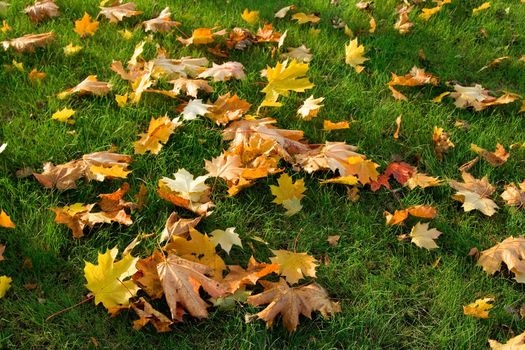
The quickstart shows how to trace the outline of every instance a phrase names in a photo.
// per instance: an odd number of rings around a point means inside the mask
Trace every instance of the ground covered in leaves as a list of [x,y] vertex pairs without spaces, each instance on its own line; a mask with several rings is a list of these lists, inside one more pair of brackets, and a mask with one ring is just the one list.
[[[525,331],[524,264],[525,190],[525,126],[523,97],[525,93],[525,3],[521,0],[384,1],[330,0],[293,1],[135,1],[135,9],[126,8],[124,18],[100,15],[99,1],[55,0],[58,10],[23,12],[33,1],[0,2],[2,52],[0,58],[0,146],[0,200],[0,347],[5,348],[179,348],[411,348],[489,348],[489,338],[503,343]],[[290,284],[312,312],[312,319],[277,317],[267,330],[261,310]],[[169,285],[183,276],[201,291],[187,290],[193,301],[177,301]],[[200,78],[189,85],[177,71],[166,80],[167,58],[208,58],[179,64],[187,78]],[[147,264],[153,260],[161,280],[144,279]],[[49,176],[54,170],[53,165],[68,163],[69,177]],[[247,268],[258,269],[251,281],[235,278]],[[12,38],[54,32],[29,43]],[[247,102],[230,101],[231,107],[220,109],[227,93]],[[133,307],[112,318],[107,313],[125,304]],[[112,282],[97,283],[97,269]],[[175,211],[186,220],[173,228]],[[139,262],[122,253],[127,246]],[[327,142],[346,142],[344,150]],[[163,316],[148,310],[150,301]],[[135,248],[128,245],[138,237],[142,241]],[[286,68],[293,80],[281,79]]]

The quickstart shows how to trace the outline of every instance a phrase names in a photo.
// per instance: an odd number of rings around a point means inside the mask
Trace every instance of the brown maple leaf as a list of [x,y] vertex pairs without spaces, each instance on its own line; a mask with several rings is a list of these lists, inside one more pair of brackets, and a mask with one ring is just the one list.
[[173,21],[171,19],[171,12],[168,6],[161,11],[158,17],[145,21],[142,24],[146,32],[150,31],[155,32],[166,32],[170,31],[173,27],[181,25],[179,22]]
[[520,208],[525,208],[525,180],[518,187],[513,183],[505,186],[505,191],[501,195],[502,199],[506,202],[506,204],[510,206],[514,206]]
[[88,94],[99,96],[103,96],[109,93],[112,86],[108,83],[99,81],[98,80],[96,75],[90,75],[76,86],[72,88],[65,90],[61,92],[57,95],[59,99],[63,99],[73,94],[83,95]]
[[503,145],[497,143],[495,152],[488,151],[474,144],[471,144],[471,150],[487,161],[491,166],[496,167],[503,165],[506,162],[510,155],[510,153],[506,151]]
[[481,252],[478,262],[478,265],[482,266],[484,271],[491,275],[500,270],[502,263],[505,263],[509,271],[511,271],[515,276],[515,280],[519,283],[525,283],[525,238],[521,237],[515,238],[511,236],[501,242],[490,248]]
[[246,113],[247,113],[251,106],[251,104],[244,100],[239,98],[236,94],[232,96],[229,92],[227,94],[219,96],[215,102],[211,106],[205,116],[213,121],[218,125],[225,125],[232,121],[239,119]]
[[35,4],[29,6],[24,9],[24,11],[28,16],[32,22],[37,23],[42,21],[48,18],[55,17],[59,16],[60,14],[59,8],[56,4],[54,0],[43,0],[41,1],[36,1]]
[[164,261],[164,256],[159,251],[155,250],[151,256],[138,260],[135,266],[137,270],[132,276],[133,281],[153,299],[160,299],[164,293],[163,289],[157,269],[157,265]]
[[143,327],[149,323],[151,323],[159,333],[164,332],[171,331],[170,325],[174,323],[166,316],[152,307],[142,296],[139,300],[131,304],[132,308],[139,317],[138,320],[133,321],[133,327],[135,330],[139,330]]
[[172,319],[177,320],[181,320],[180,311],[178,311],[179,306],[183,307],[191,316],[199,318],[208,318],[208,313],[207,309],[208,305],[199,294],[200,287],[213,298],[225,296],[228,293],[222,284],[206,276],[212,272],[210,268],[204,265],[181,258],[171,253],[165,260],[157,265],[157,269],[166,300],[171,310]]
[[124,17],[130,17],[138,15],[144,13],[141,11],[136,11],[135,8],[136,5],[132,2],[124,4],[117,4],[113,6],[109,7],[100,7],[101,11],[99,12],[99,16],[102,15],[106,17],[111,23],[117,23],[123,20]]
[[461,174],[464,181],[465,182],[461,183],[453,180],[448,183],[453,188],[457,190],[457,193],[452,198],[463,203],[463,207],[466,212],[477,209],[487,216],[492,216],[498,207],[492,199],[488,198],[496,190],[489,182],[486,176],[481,179],[476,179],[466,171]]
[[281,314],[285,328],[290,332],[295,331],[299,323],[299,317],[301,314],[311,319],[312,311],[319,311],[325,319],[336,313],[341,311],[340,305],[330,300],[326,291],[319,285],[315,283],[292,288],[287,283],[284,279],[280,279],[279,282],[259,281],[265,288],[264,292],[248,297],[248,303],[254,306],[269,304],[264,310],[256,314],[258,318],[266,321],[267,327],[271,327],[277,315]]
[[48,33],[36,34],[28,34],[21,37],[1,42],[3,47],[6,51],[11,47],[16,51],[20,53],[29,52],[34,52],[36,47],[43,47],[48,45],[54,41],[55,37],[53,32],[46,32]]
[[248,285],[255,285],[258,280],[263,277],[272,273],[279,273],[279,265],[275,263],[270,264],[257,262],[253,256],[249,260],[246,270],[239,265],[230,265],[229,267],[230,273],[221,281],[229,293],[233,293],[243,286]]

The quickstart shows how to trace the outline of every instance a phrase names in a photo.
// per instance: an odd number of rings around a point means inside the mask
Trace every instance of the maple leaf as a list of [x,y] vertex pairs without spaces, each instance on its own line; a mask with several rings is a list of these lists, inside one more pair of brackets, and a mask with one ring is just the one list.
[[109,7],[100,7],[101,11],[99,12],[99,16],[102,15],[106,17],[111,23],[117,23],[123,20],[124,17],[130,17],[138,15],[144,12],[134,10],[136,5],[132,2],[124,4],[117,4],[113,6]]
[[386,225],[396,225],[400,224],[406,220],[409,215],[421,218],[425,218],[430,219],[434,218],[437,214],[437,210],[433,207],[428,205],[417,205],[401,210],[396,210],[393,215],[386,211],[384,213],[386,220]]
[[229,92],[224,95],[219,96],[215,102],[211,106],[205,116],[213,121],[218,125],[225,125],[234,120],[240,119],[250,108],[252,105],[245,100],[239,98],[236,94],[231,96]]
[[512,235],[501,242],[490,248],[481,252],[477,263],[481,266],[485,272],[491,275],[500,270],[502,263],[506,264],[508,270],[515,275],[515,280],[519,283],[525,283],[525,262],[523,259],[525,256],[525,237],[514,238]]
[[12,280],[10,277],[3,275],[5,276],[0,276],[0,299],[4,297],[8,289],[10,289]]
[[32,22],[37,23],[42,21],[48,18],[60,16],[59,7],[55,4],[54,0],[43,0],[41,1],[37,1],[32,5],[25,8],[24,11],[28,16]]
[[175,21],[171,21],[171,12],[168,6],[161,11],[158,17],[145,21],[142,24],[146,32],[150,31],[155,32],[169,32],[172,28],[180,25],[180,23]]
[[450,4],[452,0],[441,0],[443,1],[436,0],[437,6],[436,6],[432,8],[424,8],[423,7],[422,12],[419,16],[421,18],[427,22],[430,18],[441,10],[445,4]]
[[505,186],[505,191],[501,195],[502,199],[506,202],[506,204],[510,206],[514,206],[520,208],[525,208],[525,180],[519,185],[519,189],[514,183]]
[[248,23],[254,25],[252,24],[256,24],[259,20],[259,11],[251,11],[246,8],[241,15],[241,18]]
[[510,155],[505,149],[503,145],[497,143],[495,152],[488,151],[474,144],[471,144],[471,150],[480,156],[488,162],[491,166],[496,167],[503,165],[507,160]]
[[2,210],[0,208],[0,227],[9,228],[15,228],[16,226],[12,221],[10,217]]
[[78,34],[79,34],[81,38],[84,38],[88,36],[93,36],[98,29],[99,25],[99,21],[93,21],[91,20],[91,16],[85,12],[83,17],[79,20],[75,21],[75,27],[74,31]]
[[257,42],[277,42],[281,43],[286,34],[282,34],[278,32],[273,29],[273,25],[270,23],[263,25],[263,28],[259,28],[256,33],[256,36]]
[[323,120],[323,130],[329,131],[334,130],[349,129],[350,127],[348,121],[335,122],[335,123],[329,120]]
[[205,116],[209,111],[209,109],[213,106],[208,104],[204,104],[201,99],[194,99],[189,101],[182,111],[182,115],[184,120],[193,120],[197,119],[197,116]]
[[298,253],[285,250],[272,250],[272,253],[276,256],[270,258],[271,262],[279,265],[279,271],[280,275],[284,276],[290,284],[294,284],[305,277],[316,277],[316,259],[306,253]]
[[21,37],[5,41],[2,41],[2,46],[6,52],[11,46],[17,53],[34,52],[36,47],[43,47],[48,45],[54,41],[55,37],[53,32],[46,32],[48,33],[36,34],[28,34]]
[[394,25],[394,29],[398,30],[400,34],[405,34],[409,33],[414,24],[411,22],[408,15],[412,11],[413,7],[414,6],[405,6],[407,5],[400,7],[397,11],[398,15],[398,19]]
[[82,46],[75,45],[72,43],[69,44],[63,48],[63,49],[65,56],[70,56],[74,55],[80,51],[81,49],[82,51]]
[[102,82],[98,80],[96,75],[90,75],[76,86],[61,92],[56,96],[60,99],[64,99],[69,96],[73,94],[83,95],[90,94],[98,96],[103,96],[109,93],[112,85],[106,82]]
[[268,80],[268,85],[261,91],[267,95],[260,106],[267,106],[280,107],[282,104],[276,101],[281,95],[285,97],[289,95],[290,91],[303,92],[308,89],[311,89],[314,85],[305,76],[309,67],[307,63],[299,63],[295,60],[291,60],[289,64],[288,60],[287,60],[282,63],[277,63],[275,67],[272,68],[267,65],[266,73],[266,77]]
[[166,222],[165,227],[159,239],[159,243],[166,241],[170,241],[171,237],[178,236],[186,238],[189,237],[190,228],[194,228],[200,221],[202,217],[197,217],[193,219],[189,219],[179,218],[176,212],[173,212],[168,218]]
[[46,77],[46,73],[42,72],[39,72],[36,68],[32,68],[34,69],[29,73],[28,74],[29,79],[33,82],[40,82]]
[[331,142],[327,141],[326,143],[308,151],[297,154],[295,158],[296,162],[307,172],[310,173],[321,170],[327,170],[338,171],[340,175],[344,177],[351,175],[349,171],[347,159],[353,156],[363,156],[356,152],[357,150],[356,146],[349,145],[344,142]]
[[234,244],[242,248],[242,243],[238,235],[235,231],[235,227],[231,227],[224,230],[216,229],[210,233],[211,237],[209,239],[211,243],[215,246],[220,245],[223,250],[229,255],[231,249]]
[[297,60],[299,62],[303,62],[307,63],[311,61],[313,56],[310,52],[310,49],[305,46],[306,45],[302,45],[300,46],[295,48],[291,47],[286,50],[289,52],[281,54],[281,57],[293,59]]
[[237,79],[242,80],[246,78],[244,71],[244,67],[241,63],[237,62],[225,62],[224,64],[218,65],[213,62],[212,67],[205,70],[198,75],[199,78],[207,78],[212,77],[214,82],[223,81],[227,81],[231,79]]
[[290,10],[294,11],[296,7],[295,5],[292,5],[284,7],[277,11],[274,15],[275,18],[284,18]]
[[489,9],[491,6],[490,2],[485,2],[478,7],[477,7],[472,10],[472,15],[474,16],[478,14],[480,12]]
[[60,190],[64,190],[76,188],[76,181],[85,175],[86,167],[83,161],[77,160],[62,164],[56,166],[49,162],[44,164],[42,174],[34,173],[33,174],[38,181],[46,188],[56,188]]
[[348,165],[346,170],[350,175],[354,175],[358,177],[360,183],[364,185],[372,181],[376,181],[379,175],[376,169],[379,165],[371,161],[359,156],[352,156],[347,159]]
[[98,253],[98,265],[85,261],[84,274],[87,281],[86,288],[89,289],[95,298],[95,305],[101,303],[109,310],[129,305],[129,299],[135,296],[140,288],[128,279],[132,274],[136,272],[135,264],[138,259],[128,255],[123,256],[121,260],[115,261],[118,251],[117,247],[107,251],[104,254]]
[[147,132],[139,135],[142,138],[134,143],[135,153],[138,154],[144,154],[149,151],[153,154],[158,154],[163,146],[168,140],[174,130],[182,125],[177,119],[172,120],[167,116],[156,118],[152,118],[149,125]]
[[321,181],[321,184],[333,183],[349,185],[356,185],[358,181],[358,178],[352,175],[348,175],[350,176],[338,177],[326,180]]
[[215,158],[210,161],[205,159],[205,168],[208,172],[208,176],[213,177],[220,177],[226,180],[231,181],[239,178],[244,170],[241,159],[240,155],[231,155],[224,153]]
[[186,95],[196,98],[199,90],[206,92],[212,92],[213,88],[210,86],[206,80],[198,79],[187,79],[182,77],[175,80],[170,81],[171,84],[173,84],[173,88],[171,91],[174,95],[178,95],[181,91],[186,93]]
[[164,199],[168,200],[174,204],[188,209],[200,215],[209,214],[207,211],[214,206],[209,197],[210,189],[205,183],[208,176],[200,176],[194,179],[194,176],[185,169],[181,169],[176,173],[174,175],[174,179],[163,177],[159,182],[158,194]]
[[76,112],[74,110],[67,108],[65,108],[61,110],[54,113],[51,118],[58,121],[70,124],[74,124],[75,122],[74,120],[70,119]]
[[424,188],[438,186],[443,182],[436,177],[428,176],[427,174],[415,172],[408,180],[407,179],[404,185],[405,186],[412,190],[416,188],[417,187]]
[[278,181],[278,186],[270,185],[271,192],[275,197],[272,203],[281,204],[287,210],[286,215],[290,216],[295,214],[301,210],[302,208],[300,201],[304,196],[304,191],[306,190],[303,179],[298,179],[297,181],[293,182],[291,177],[287,174],[282,174],[277,181]]
[[132,159],[131,157],[117,153],[105,152],[95,152],[83,156],[82,160],[85,164],[87,168],[85,175],[88,180],[104,181],[107,178],[126,178],[131,171],[128,171],[128,166]]
[[476,179],[467,172],[463,172],[462,175],[464,182],[462,183],[455,181],[449,181],[450,186],[458,191],[452,198],[463,203],[463,207],[466,212],[474,210],[478,210],[488,216],[492,216],[498,208],[494,201],[488,198],[496,189],[488,182],[488,178],[486,176],[481,179]]
[[222,272],[227,268],[223,260],[216,252],[214,243],[210,239],[207,234],[203,234],[192,227],[189,227],[190,240],[186,240],[185,238],[178,236],[172,236],[171,242],[164,248],[167,250],[172,250],[176,252],[178,256],[179,256],[190,261],[194,261],[209,267],[212,269],[212,277],[217,280],[222,280]]
[[151,256],[137,260],[135,266],[137,270],[132,276],[134,282],[153,299],[158,299],[162,297],[164,293],[163,289],[157,269],[157,265],[165,260],[164,256],[159,251],[155,250]]
[[434,143],[434,150],[438,159],[441,160],[443,159],[443,155],[448,152],[450,148],[454,148],[455,146],[449,138],[449,134],[444,131],[443,128],[438,127],[434,127],[433,132],[432,138]]
[[304,13],[300,12],[302,13],[296,13],[292,15],[292,19],[296,20],[299,23],[297,24],[313,23],[317,23],[320,21],[320,17],[314,14],[310,14],[308,15]]
[[425,248],[429,250],[434,249],[438,247],[434,240],[438,238],[442,233],[435,228],[429,229],[429,223],[417,223],[412,229],[409,235],[411,238],[411,242],[421,248]]
[[214,36],[219,36],[227,34],[226,30],[220,30],[213,32],[213,28],[198,28],[193,30],[191,38],[185,39],[177,36],[177,40],[186,46],[193,45],[191,44],[197,45],[201,45],[208,44],[214,42]]
[[365,51],[364,45],[358,45],[358,40],[356,37],[353,41],[352,39],[349,44],[345,46],[345,63],[353,67],[357,73],[361,73],[364,69],[364,66],[360,66],[369,59],[363,56]]
[[153,77],[158,78],[163,77],[167,79],[172,79],[194,77],[206,69],[206,67],[209,63],[208,59],[204,57],[199,58],[187,57],[183,57],[179,59],[171,59],[161,56],[153,60]]
[[133,321],[133,329],[138,330],[150,323],[152,324],[159,333],[164,332],[171,331],[170,325],[174,323],[170,319],[163,314],[152,307],[145,299],[141,297],[138,301],[131,304],[132,308],[139,317],[138,320]]
[[415,66],[410,70],[410,72],[403,76],[398,76],[393,72],[391,81],[386,84],[392,86],[412,86],[432,85],[437,86],[439,83],[439,79],[435,76],[430,73],[425,72],[425,69],[419,68]]
[[171,253],[165,260],[157,265],[157,270],[166,299],[171,311],[173,320],[183,320],[178,309],[181,305],[191,316],[199,318],[207,318],[208,314],[207,310],[208,304],[203,300],[199,294],[200,287],[210,295],[215,298],[226,295],[226,290],[220,283],[205,276],[205,274],[211,274],[211,269],[204,265],[181,258]]
[[310,97],[309,97],[304,101],[302,106],[298,109],[297,113],[302,119],[306,120],[310,120],[316,116],[323,105],[319,103],[324,102],[324,97],[317,98],[315,99],[312,94]]
[[525,332],[522,333],[512,338],[511,338],[504,344],[492,339],[489,340],[489,343],[490,349],[495,350],[521,350],[524,346],[525,348]]
[[311,319],[312,311],[319,311],[325,319],[336,313],[341,311],[339,304],[330,300],[327,293],[324,288],[317,284],[311,284],[303,286],[291,288],[282,278],[277,282],[260,281],[265,288],[262,293],[248,297],[248,303],[254,306],[269,304],[264,310],[256,314],[258,318],[266,321],[267,327],[271,327],[277,315],[281,314],[285,328],[290,332],[295,331],[299,323],[299,317],[301,314]]
[[465,306],[463,306],[463,310],[464,314],[468,316],[472,316],[476,318],[489,319],[489,310],[493,308],[492,302],[494,302],[494,298],[487,297],[489,298],[478,299],[474,302]]
[[275,263],[270,264],[257,262],[253,256],[249,259],[248,265],[245,270],[239,265],[229,266],[229,272],[222,281],[222,283],[230,293],[233,293],[245,285],[255,285],[259,279],[273,273],[278,273],[279,269],[279,265]]
[[512,103],[518,99],[518,95],[507,93],[497,98],[490,95],[488,90],[484,89],[481,85],[477,84],[473,87],[465,87],[458,84],[454,85],[455,92],[450,93],[450,96],[455,99],[455,104],[458,108],[465,109],[471,107],[476,111],[480,111],[486,109],[487,107]]

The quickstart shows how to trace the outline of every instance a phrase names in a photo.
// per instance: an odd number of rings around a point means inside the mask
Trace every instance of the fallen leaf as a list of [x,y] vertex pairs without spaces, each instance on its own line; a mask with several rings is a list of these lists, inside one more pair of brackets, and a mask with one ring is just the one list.
[[10,217],[2,210],[0,208],[0,227],[7,228],[15,228],[16,226],[12,221]]
[[507,160],[510,155],[505,149],[503,145],[497,143],[495,152],[488,151],[474,144],[471,144],[471,150],[480,156],[488,162],[491,166],[496,167],[503,165]]
[[80,51],[81,49],[82,51],[82,46],[75,45],[72,43],[69,44],[63,48],[65,56],[70,56],[74,55]]
[[290,10],[294,11],[296,7],[295,5],[291,5],[282,8],[275,13],[274,17],[277,18],[283,18],[287,15]]
[[472,316],[476,318],[489,319],[489,310],[493,308],[494,298],[487,297],[489,298],[478,299],[474,302],[465,306],[463,306],[463,310],[464,314],[468,316]]
[[452,198],[463,203],[463,207],[466,212],[477,210],[488,216],[492,216],[496,211],[499,208],[492,199],[488,198],[496,189],[488,182],[488,178],[486,176],[481,179],[476,179],[466,171],[461,174],[464,181],[465,182],[461,183],[453,180],[448,182],[451,187],[457,190],[457,193]]
[[135,10],[135,4],[132,2],[124,4],[117,3],[116,5],[109,7],[100,7],[99,17],[101,15],[106,17],[111,23],[117,23],[121,21],[126,17],[130,17],[138,15],[143,13],[143,12]]
[[166,299],[171,311],[172,319],[180,321],[183,320],[177,308],[182,307],[192,316],[199,318],[208,318],[208,313],[207,309],[208,305],[199,294],[200,286],[212,297],[217,298],[226,295],[226,290],[221,283],[204,276],[211,273],[211,269],[204,265],[181,258],[171,253],[165,260],[157,265],[158,274],[163,288]]
[[286,215],[291,216],[299,212],[302,208],[300,201],[304,196],[304,191],[306,190],[303,179],[299,179],[293,182],[291,177],[286,174],[282,174],[277,181],[278,181],[278,186],[270,185],[271,192],[275,197],[272,203],[281,204],[287,210]]
[[439,127],[435,126],[433,132],[432,139],[434,143],[434,150],[438,159],[441,160],[443,159],[443,155],[448,152],[450,148],[454,148],[455,146],[453,142],[449,139],[449,134]]
[[503,344],[495,340],[490,339],[489,341],[489,345],[491,349],[496,350],[521,350],[524,346],[525,348],[525,332],[522,333],[514,337],[509,339],[505,344]]
[[12,280],[10,277],[3,275],[5,276],[0,276],[0,299],[4,297],[8,289],[10,289]]
[[107,310],[129,305],[129,299],[135,296],[140,288],[128,279],[132,274],[136,272],[135,264],[139,258],[134,258],[130,255],[123,256],[121,260],[115,261],[118,251],[117,247],[107,251],[104,254],[98,253],[98,264],[96,265],[85,261],[84,274],[87,282],[86,287],[95,297],[95,305],[102,303]]
[[270,264],[257,262],[253,256],[249,260],[246,270],[237,265],[229,267],[230,272],[222,281],[223,285],[227,288],[228,292],[233,293],[242,287],[248,285],[255,285],[259,279],[272,273],[278,273],[279,269],[279,265],[275,263]]
[[491,6],[490,2],[485,2],[478,7],[477,7],[472,10],[472,15],[474,16],[478,14],[480,12],[489,9]]
[[32,5],[25,8],[24,11],[28,16],[33,23],[37,23],[42,21],[48,18],[60,16],[59,7],[55,4],[54,0],[43,0],[41,1],[37,1]]
[[409,215],[416,217],[430,219],[435,218],[437,214],[437,210],[433,207],[428,205],[415,205],[417,206],[412,206],[406,209],[400,210],[396,210],[393,215],[386,211],[384,213],[386,220],[386,225],[396,225],[400,224],[406,220]]
[[131,304],[132,308],[139,317],[139,319],[133,321],[133,329],[138,330],[150,323],[152,324],[159,333],[164,332],[171,331],[170,325],[174,323],[170,319],[163,314],[152,307],[142,296],[139,300]]
[[324,121],[323,119],[323,130],[330,131],[334,130],[349,129],[350,127],[349,122],[347,121],[333,122],[329,120],[325,119]]
[[401,126],[402,116],[398,116],[396,119],[396,124],[397,126],[395,131],[393,135],[394,139],[398,140]]
[[523,259],[525,256],[525,238],[521,237],[515,238],[511,236],[501,242],[490,248],[481,252],[477,263],[481,266],[485,272],[491,275],[500,270],[502,263],[506,264],[508,270],[515,275],[515,280],[519,283],[525,283],[525,262]]
[[241,18],[248,23],[253,25],[257,23],[259,20],[259,11],[251,11],[246,8],[241,15]]
[[286,53],[281,54],[281,57],[293,59],[297,60],[299,62],[303,62],[307,63],[311,61],[313,56],[310,52],[310,49],[305,46],[306,45],[302,45],[300,46],[295,48],[291,47],[288,48]]
[[298,23],[299,24],[312,23],[314,24],[319,22],[321,18],[314,14],[310,14],[308,15],[304,13],[300,12],[302,13],[296,13],[292,15],[292,19],[296,20]]
[[421,248],[425,248],[429,250],[434,249],[438,247],[434,240],[438,238],[442,233],[435,228],[429,229],[429,223],[417,223],[412,229],[409,235],[411,238],[411,242]]
[[79,20],[75,21],[75,27],[74,31],[78,34],[79,34],[81,38],[84,38],[88,36],[93,36],[98,29],[99,25],[99,21],[93,21],[91,20],[91,16],[85,12],[83,17]]
[[213,121],[218,125],[225,125],[232,121],[239,119],[248,112],[251,106],[247,101],[239,98],[236,94],[232,96],[228,93],[219,96],[215,102],[210,106],[207,113],[205,113],[205,116]]
[[358,44],[358,40],[356,37],[353,41],[352,39],[349,44],[345,46],[345,63],[353,67],[357,73],[361,73],[364,69],[364,66],[360,65],[370,59],[363,56],[365,51],[365,47]]
[[340,305],[330,300],[326,291],[318,284],[312,284],[291,288],[282,278],[278,282],[261,281],[261,284],[266,288],[262,293],[248,297],[248,304],[255,306],[259,306],[265,304],[269,304],[264,310],[256,314],[257,317],[265,321],[268,327],[272,326],[276,316],[281,314],[285,328],[290,332],[295,331],[299,323],[299,317],[301,314],[311,319],[312,311],[319,311],[325,319],[336,313],[341,311]]
[[324,97],[316,98],[314,98],[312,94],[310,97],[309,97],[304,101],[302,106],[298,109],[297,114],[304,120],[310,120],[316,116],[323,105],[321,104],[324,100]]
[[337,246],[340,239],[340,235],[331,235],[333,236],[328,236],[327,241],[328,242],[330,246],[334,247]]
[[271,250],[275,257],[270,258],[271,262],[279,265],[279,274],[285,277],[290,284],[295,284],[305,277],[316,277],[316,270],[317,262],[315,258],[305,253],[298,253],[285,250]]
[[112,86],[108,83],[99,81],[98,80],[96,75],[90,75],[75,87],[68,89],[57,94],[58,99],[64,99],[69,96],[73,94],[83,95],[90,94],[98,96],[103,96],[109,93]]
[[513,206],[520,208],[525,208],[525,180],[518,187],[513,183],[505,186],[505,191],[501,195],[502,199],[506,202],[506,205]]
[[246,78],[244,71],[244,67],[241,63],[237,62],[227,62],[220,65],[213,63],[211,68],[206,69],[197,76],[200,78],[207,78],[212,77],[214,82],[223,81],[227,81],[233,78],[234,79],[242,80]]
[[5,41],[2,41],[2,46],[6,52],[11,46],[17,53],[34,52],[36,47],[43,47],[47,46],[54,41],[55,37],[53,32],[46,32],[48,33],[36,34],[28,34],[21,37]]
[[144,154],[149,151],[153,154],[158,154],[173,132],[183,124],[176,119],[172,120],[167,116],[156,118],[152,118],[149,125],[147,132],[139,135],[142,138],[134,143],[135,154]]
[[220,245],[223,250],[229,255],[231,249],[234,244],[242,248],[242,243],[238,235],[235,231],[235,227],[231,227],[224,230],[218,229],[210,232],[211,237],[210,238],[210,242],[215,246]]
[[74,124],[75,122],[74,120],[70,119],[76,112],[73,110],[68,108],[64,108],[64,109],[58,111],[53,114],[51,118],[60,122],[62,122],[70,124]]
[[155,32],[169,32],[172,28],[180,25],[180,23],[175,21],[171,21],[171,12],[168,6],[161,11],[158,17],[145,21],[141,24],[146,32],[150,31]]

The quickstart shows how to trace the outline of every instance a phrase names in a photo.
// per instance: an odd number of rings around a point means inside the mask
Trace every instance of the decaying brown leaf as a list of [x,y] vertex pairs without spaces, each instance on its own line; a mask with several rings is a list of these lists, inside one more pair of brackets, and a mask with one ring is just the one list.
[[59,16],[60,14],[59,8],[56,4],[54,0],[44,0],[40,1],[36,1],[33,5],[31,5],[25,8],[24,11],[28,16],[32,22],[37,23],[42,21],[48,18],[55,17]]
[[28,34],[21,37],[1,42],[3,47],[6,51],[11,47],[16,51],[20,53],[29,52],[34,52],[36,47],[44,47],[48,45],[53,42],[55,38],[53,32],[47,32],[49,33],[35,34]]
[[481,252],[478,262],[478,265],[482,266],[483,270],[490,275],[491,275],[500,270],[503,262],[507,267],[507,269],[515,275],[515,280],[519,283],[525,283],[525,237],[520,237],[514,238],[512,235],[501,242],[490,248]]
[[90,75],[75,87],[66,90],[59,93],[57,96],[59,99],[63,99],[73,94],[83,95],[90,94],[98,96],[103,96],[109,93],[112,86],[108,83],[99,81],[98,80],[96,75]]
[[449,139],[449,134],[441,128],[436,126],[434,128],[432,137],[434,144],[434,150],[438,159],[441,160],[443,159],[443,155],[449,151],[449,149],[455,147],[454,143]]
[[525,181],[517,186],[513,183],[505,186],[505,191],[501,195],[502,199],[506,202],[506,204],[510,206],[514,206],[520,208],[525,208]]
[[161,11],[158,17],[145,21],[142,24],[146,32],[150,31],[155,32],[166,32],[170,31],[173,27],[181,25],[179,22],[173,21],[171,19],[171,12],[168,6]]
[[99,17],[101,15],[106,17],[111,23],[117,23],[121,21],[126,17],[130,17],[138,15],[144,12],[134,10],[136,5],[132,2],[128,3],[122,4],[117,4],[113,6],[109,7],[100,7]]
[[387,225],[396,225],[400,224],[406,220],[409,215],[421,218],[431,219],[437,216],[437,211],[434,207],[427,205],[415,205],[417,206],[412,206],[406,209],[400,210],[396,210],[393,215],[387,211],[384,212],[384,217],[385,215]]
[[496,167],[503,165],[507,160],[510,155],[510,153],[505,150],[504,146],[498,143],[496,146],[496,150],[493,152],[488,151],[474,144],[471,144],[471,150],[480,156],[488,162],[491,166]]
[[330,300],[325,290],[318,284],[312,284],[291,288],[283,278],[278,282],[261,281],[261,284],[265,287],[265,291],[259,294],[248,297],[248,303],[254,306],[269,304],[264,310],[256,314],[258,318],[266,321],[267,326],[271,327],[276,317],[281,314],[285,328],[290,332],[295,331],[299,323],[299,316],[303,315],[310,318],[313,311],[319,311],[325,319],[336,313],[341,311],[340,305]]
[[495,202],[488,197],[496,190],[489,182],[486,176],[481,179],[477,179],[467,172],[463,172],[462,175],[464,182],[462,183],[453,180],[449,182],[450,186],[458,191],[454,194],[452,198],[463,203],[463,207],[466,212],[474,210],[478,210],[488,216],[492,216],[498,208]]

